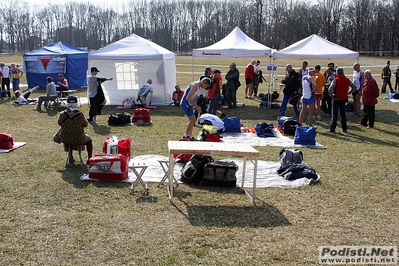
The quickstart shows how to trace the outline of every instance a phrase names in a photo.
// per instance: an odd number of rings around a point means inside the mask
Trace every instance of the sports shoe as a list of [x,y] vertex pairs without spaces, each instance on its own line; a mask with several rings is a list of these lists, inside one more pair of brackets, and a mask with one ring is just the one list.
[[41,112],[41,109],[34,108],[33,110],[40,112]]
[[342,130],[343,133],[348,133],[348,131],[346,130]]
[[334,131],[328,130],[325,132],[330,133],[335,133],[333,134],[337,133]]

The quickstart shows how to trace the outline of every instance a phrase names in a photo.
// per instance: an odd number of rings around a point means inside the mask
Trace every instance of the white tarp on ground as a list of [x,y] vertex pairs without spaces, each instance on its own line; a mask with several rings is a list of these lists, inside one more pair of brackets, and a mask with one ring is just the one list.
[[247,57],[270,56],[272,52],[272,49],[264,45],[253,40],[240,30],[238,26],[224,38],[218,42],[207,47],[197,49],[193,49],[192,54],[193,57],[226,58]]
[[359,53],[353,51],[322,38],[314,34],[293,44],[281,50],[274,52],[273,55],[274,58],[297,58],[301,59],[308,58],[325,58],[330,59],[334,58],[357,59],[359,58]]
[[[256,187],[259,188],[271,187],[290,188],[296,188],[300,186],[311,184],[311,179],[305,178],[298,179],[293,181],[289,181],[280,176],[276,172],[280,165],[280,162],[268,162],[259,160],[258,163]],[[135,157],[131,160],[129,165],[144,165],[149,166],[143,175],[144,182],[160,182],[165,173],[164,172],[158,161],[161,160],[168,160],[168,157],[157,155],[143,155]],[[251,162],[247,160],[246,178],[244,182],[244,187],[248,188],[252,188],[253,178],[253,172],[254,168]],[[241,187],[243,160],[236,158],[227,158],[222,161],[233,161],[237,164],[239,168],[236,174],[237,180],[237,186]],[[179,180],[181,175],[181,169],[184,164],[176,164],[174,168],[174,175],[177,180]],[[136,178],[133,172],[129,172],[129,178],[123,181],[125,182],[133,183]],[[81,177],[81,180],[88,180],[95,181],[95,179],[90,179],[87,174]],[[141,185],[138,185],[138,190],[142,189]],[[168,178],[165,183],[167,184]]]
[[101,71],[97,76],[109,78],[113,77],[113,81],[107,81],[102,84],[107,102],[109,105],[121,105],[123,100],[129,97],[136,99],[139,87],[145,83],[148,79],[152,79],[152,84],[154,91],[152,101],[152,105],[168,105],[171,101],[171,95],[176,84],[176,77],[175,54],[164,48],[156,44],[137,35],[134,34],[104,47],[94,52],[91,52],[88,57],[88,68],[96,67]]

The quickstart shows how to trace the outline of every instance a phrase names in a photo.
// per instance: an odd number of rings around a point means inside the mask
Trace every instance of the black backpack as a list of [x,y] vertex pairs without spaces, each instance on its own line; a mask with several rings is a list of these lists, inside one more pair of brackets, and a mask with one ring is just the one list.
[[195,155],[191,157],[190,161],[185,164],[181,171],[182,171],[181,178],[180,180],[184,183],[193,184],[199,184],[202,180],[204,176],[205,170],[205,165],[210,162],[214,161],[212,157],[208,155]]
[[281,163],[280,167],[277,172],[280,174],[284,171],[285,171],[286,167],[291,165],[298,164],[302,164],[303,158],[303,152],[298,149],[291,149],[283,148],[280,152],[280,163]]
[[294,136],[297,126],[300,126],[300,123],[298,121],[294,120],[288,120],[284,122],[283,127],[283,133],[286,135],[290,135]]
[[131,123],[131,114],[127,113],[117,113],[109,115],[108,124],[108,125],[113,126],[122,126]]

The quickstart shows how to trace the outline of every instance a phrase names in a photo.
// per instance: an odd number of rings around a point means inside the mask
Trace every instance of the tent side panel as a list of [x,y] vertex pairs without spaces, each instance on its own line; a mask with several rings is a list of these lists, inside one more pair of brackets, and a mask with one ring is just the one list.
[[87,77],[88,61],[88,53],[81,53],[83,54],[79,54],[67,55],[67,58],[66,77],[68,81],[70,89],[71,88],[78,88],[82,87],[87,86],[86,75]]
[[[98,75],[99,76],[108,78],[113,77],[113,81],[107,81],[102,84],[107,102],[107,105],[121,105],[123,100],[129,97],[137,98],[138,89],[142,84],[146,83],[148,79],[152,79],[153,83],[152,84],[154,92],[152,98],[152,104],[157,105],[165,105],[170,102],[170,96],[173,91],[176,80],[176,76],[174,60],[167,60],[164,62],[161,60],[142,60],[138,61],[126,59],[124,60],[108,60],[106,59],[102,60],[89,58],[89,63],[88,61],[89,68],[93,66],[97,67],[100,71]],[[133,88],[125,88],[118,84],[124,83],[117,79],[123,75],[116,73],[116,65],[121,64],[122,63],[127,64],[131,63],[137,65],[138,86]]]

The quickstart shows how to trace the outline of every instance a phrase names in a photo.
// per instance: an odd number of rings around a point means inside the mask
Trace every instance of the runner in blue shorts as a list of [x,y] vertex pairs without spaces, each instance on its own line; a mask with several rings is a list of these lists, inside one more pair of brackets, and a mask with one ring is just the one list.
[[304,76],[302,79],[302,108],[299,117],[299,123],[302,125],[306,110],[309,105],[309,110],[308,125],[312,126],[313,118],[315,103],[315,95],[316,81],[314,77],[315,73],[316,73],[314,68],[310,68],[309,70],[309,74]]
[[189,120],[187,126],[186,131],[183,138],[187,138],[191,140],[196,140],[192,136],[193,129],[196,119],[194,113],[194,108],[200,115],[201,111],[201,107],[197,105],[196,101],[197,101],[198,96],[202,94],[206,97],[211,83],[211,79],[205,77],[202,80],[190,83],[183,95],[180,106],[187,116]]

